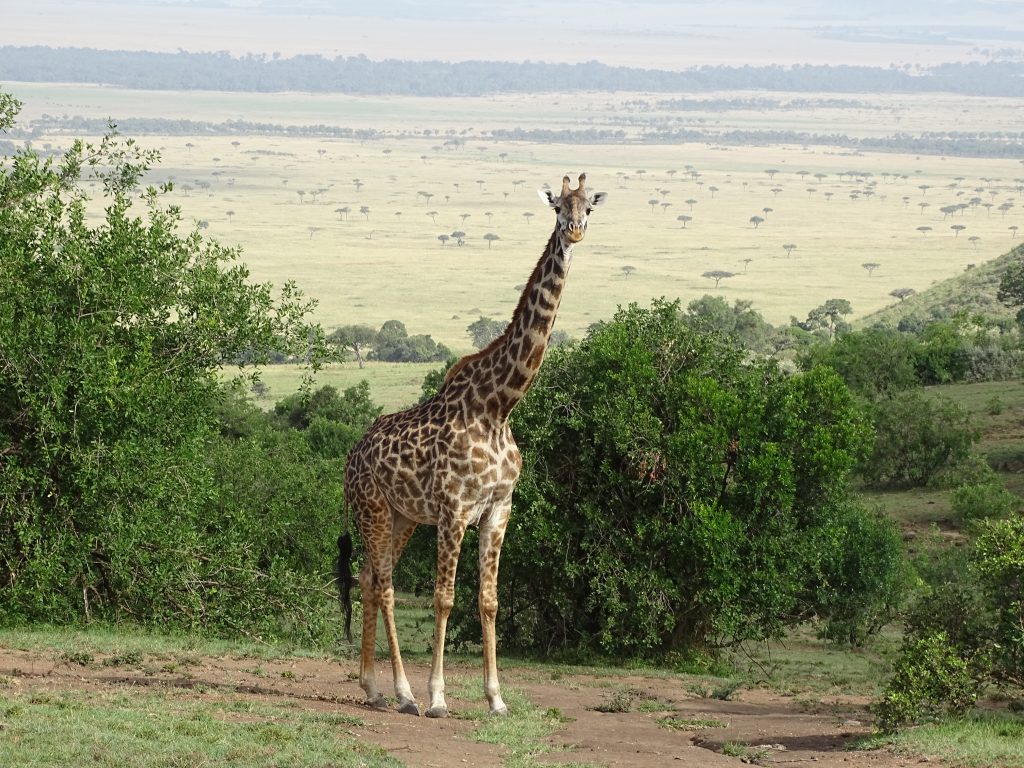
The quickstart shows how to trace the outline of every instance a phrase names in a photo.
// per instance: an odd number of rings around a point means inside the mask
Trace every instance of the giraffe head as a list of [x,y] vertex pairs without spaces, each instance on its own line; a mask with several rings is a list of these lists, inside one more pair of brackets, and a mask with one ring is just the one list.
[[578,187],[574,190],[570,189],[570,176],[563,177],[562,191],[557,197],[549,190],[539,190],[540,197],[557,213],[557,229],[568,244],[575,244],[582,240],[586,230],[588,217],[593,208],[603,203],[607,197],[606,193],[600,192],[588,195],[585,189],[586,174],[580,174]]

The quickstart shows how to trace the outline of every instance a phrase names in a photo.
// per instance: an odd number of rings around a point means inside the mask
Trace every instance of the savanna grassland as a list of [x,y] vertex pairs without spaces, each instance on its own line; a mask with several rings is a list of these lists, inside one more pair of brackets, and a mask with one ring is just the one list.
[[[1003,254],[1018,242],[1023,169],[1019,160],[857,152],[821,144],[650,143],[645,132],[671,124],[886,137],[894,132],[1011,130],[1024,103],[1003,99],[747,94],[748,109],[674,111],[659,95],[605,94],[441,100],[273,94],[148,93],[94,87],[14,85],[28,120],[47,114],[191,120],[212,125],[231,120],[345,127],[366,132],[363,139],[271,133],[146,134],[138,139],[163,155],[149,182],[171,181],[184,218],[226,244],[238,244],[256,280],[295,281],[319,302],[314,318],[326,327],[397,319],[461,352],[470,350],[466,326],[481,315],[506,318],[550,232],[551,216],[534,189],[585,170],[592,188],[610,193],[609,203],[595,212],[562,304],[560,327],[575,337],[622,305],[662,296],[690,301],[710,292],[749,303],[772,323],[784,323],[835,297],[850,300],[855,320],[896,302],[896,289],[919,290]],[[888,674],[899,637],[891,626],[853,653],[828,644],[801,626],[776,648],[742,646],[722,664],[676,657],[666,668],[584,668],[501,656],[513,717],[497,722],[480,711],[476,648],[451,660],[455,718],[436,725],[366,709],[357,688],[353,647],[339,643],[315,651],[252,640],[230,647],[189,636],[161,640],[144,633],[38,627],[0,632],[0,762],[7,764],[163,765],[167,764],[448,765],[456,754],[466,764],[534,766],[555,750],[578,765],[695,765],[813,761],[821,765],[892,767],[928,754],[958,765],[1021,765],[1019,720],[988,701],[976,724],[996,730],[983,750],[956,746],[886,741],[897,750],[863,750],[872,727],[868,705]],[[217,499],[239,503],[229,531],[248,514],[256,532],[271,534],[269,510],[294,523],[297,507],[277,489],[325,485],[325,476],[276,474],[283,468],[309,466],[294,443],[272,442],[254,465],[256,439],[237,440],[214,458],[239,482]],[[1018,468],[1022,401],[1016,383],[931,389],[965,404],[985,435],[979,451],[1003,473]],[[956,522],[946,488],[916,496],[878,493],[867,498],[899,521],[907,542],[930,540],[934,524],[952,539]],[[428,365],[344,363],[320,379],[345,386],[367,376],[376,402],[395,408],[415,398]],[[417,691],[426,688],[430,599],[402,595],[402,636]],[[495,141],[490,130],[579,131],[581,141]],[[270,366],[264,405],[282,397],[298,380],[290,366]],[[318,557],[315,597],[335,607],[325,557]],[[67,131],[36,136],[34,145],[57,151],[78,134]],[[589,129],[622,131],[615,143],[592,143]],[[152,518],[165,527],[166,500],[153,497]],[[321,513],[330,505],[316,497],[307,504]]]
[[[559,327],[576,337],[623,304],[663,296],[689,301],[708,293],[749,302],[771,323],[784,323],[831,298],[849,299],[854,319],[896,302],[889,292],[906,287],[918,291],[1010,249],[1024,217],[1018,204],[1024,169],[1018,160],[859,152],[817,145],[647,144],[641,139],[652,126],[691,125],[731,130],[834,132],[861,137],[943,130],[1010,130],[1024,106],[1013,99],[920,96],[727,94],[750,102],[744,109],[675,111],[663,95],[588,93],[556,96],[431,99],[292,94],[147,93],[106,88],[32,85],[15,87],[29,118],[45,113],[119,118],[172,116],[200,121],[241,120],[300,126],[320,124],[374,132],[365,140],[294,136],[143,136],[142,144],[159,147],[163,159],[152,180],[172,180],[185,220],[202,220],[220,241],[238,245],[255,278],[279,283],[291,278],[320,303],[315,316],[326,327],[400,319],[412,333],[426,333],[460,353],[471,349],[465,327],[480,316],[507,318],[550,230],[550,216],[534,190],[586,171],[590,188],[610,192],[609,203],[594,214],[559,315]],[[615,144],[497,141],[479,134],[515,128],[565,130],[615,129],[623,138]],[[464,246],[437,237],[465,231]],[[67,139],[57,134],[36,140],[58,146]],[[733,273],[718,283],[703,274],[714,271]],[[960,203],[968,207],[951,215],[939,209]]]

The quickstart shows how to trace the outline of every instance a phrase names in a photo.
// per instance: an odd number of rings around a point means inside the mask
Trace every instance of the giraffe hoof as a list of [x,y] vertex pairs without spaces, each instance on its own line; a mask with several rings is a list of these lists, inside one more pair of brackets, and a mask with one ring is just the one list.
[[399,704],[398,711],[403,714],[408,714],[416,716],[420,716],[420,711],[418,705],[413,701],[406,701]]
[[490,715],[497,717],[506,717],[508,714],[508,709],[506,705],[501,705],[500,707],[490,710]]
[[388,704],[384,696],[380,695],[373,699],[366,700],[366,704],[371,707],[378,710],[388,710]]
[[434,718],[446,718],[450,715],[447,706],[435,706],[428,709],[425,714],[427,717]]

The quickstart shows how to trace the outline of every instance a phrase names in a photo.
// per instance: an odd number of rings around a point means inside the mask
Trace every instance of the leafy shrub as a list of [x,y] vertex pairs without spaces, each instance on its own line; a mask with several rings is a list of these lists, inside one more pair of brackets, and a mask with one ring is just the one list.
[[383,324],[373,343],[373,348],[369,355],[370,359],[388,362],[443,362],[452,356],[452,352],[444,345],[435,341],[428,335],[408,335],[405,325],[398,320],[390,320]]
[[911,487],[925,485],[941,471],[966,460],[979,432],[971,425],[969,414],[957,404],[947,399],[927,397],[918,390],[908,390],[876,401],[871,408],[875,430],[874,447],[859,471],[867,484],[876,487],[896,486]]
[[957,652],[944,632],[938,632],[924,637],[908,639],[895,665],[894,671],[880,699],[874,705],[877,726],[882,731],[891,732],[907,725],[944,714],[961,715],[973,706],[977,697],[977,683],[970,672],[968,664]]
[[833,641],[844,642],[856,647],[894,618],[905,599],[911,580],[901,536],[895,521],[878,511],[868,511],[850,505],[823,534],[834,537],[831,542],[816,542],[814,548],[820,558],[816,602],[823,617],[819,635]]
[[[112,131],[95,147],[77,141],[60,161],[45,161],[28,149],[0,166],[0,420],[0,622],[126,620],[231,633],[321,632],[314,596],[322,584],[315,571],[324,554],[315,546],[297,546],[304,525],[319,521],[341,501],[326,478],[307,468],[309,450],[292,442],[272,446],[295,460],[287,464],[257,451],[250,437],[259,420],[249,414],[225,430],[218,429],[221,366],[230,361],[265,362],[276,352],[315,361],[325,352],[320,331],[303,320],[311,306],[291,284],[275,300],[268,285],[252,285],[234,250],[203,238],[198,228],[181,234],[179,209],[161,202],[164,190],[140,188],[141,179],[157,158]],[[103,201],[91,201],[81,174],[84,166],[103,189]],[[264,501],[241,481],[249,473],[264,483]]]
[[1024,638],[1021,634],[1024,618],[1024,517],[1015,515],[1003,520],[981,522],[979,535],[969,548],[938,551],[918,558],[917,569],[925,583],[925,591],[907,614],[904,646],[893,675],[876,707],[880,729],[894,730],[928,716],[945,713],[960,714],[973,704],[975,694],[988,683],[1024,685]]
[[941,469],[930,477],[927,486],[952,490],[964,485],[986,485],[1000,482],[998,475],[990,465],[988,458],[972,451],[963,459]]
[[799,356],[797,361],[801,370],[809,370],[815,366],[827,366],[835,370],[852,390],[869,399],[909,389],[918,385],[917,362],[920,351],[920,343],[911,335],[884,329],[868,329],[868,330],[843,334],[831,343],[818,344]]
[[1009,491],[998,481],[963,485],[953,491],[951,497],[953,512],[965,523],[987,518],[1002,518],[1021,508],[1021,499]]
[[[770,363],[751,363],[742,349],[720,336],[695,332],[683,319],[676,303],[656,302],[650,310],[632,306],[594,328],[587,339],[567,349],[551,350],[536,384],[513,413],[513,428],[525,460],[501,560],[499,631],[505,645],[536,650],[641,655],[780,635],[787,624],[834,612],[848,622],[870,621],[871,611],[855,617],[835,593],[845,581],[855,589],[876,589],[843,573],[859,555],[866,567],[889,567],[888,557],[870,560],[862,549],[887,534],[870,519],[861,525],[853,520],[866,514],[849,503],[847,478],[866,444],[869,431],[848,390],[834,373],[820,368],[789,378]],[[477,643],[480,631],[475,606],[476,557],[465,557],[451,621],[455,640]],[[476,546],[473,528],[464,540],[464,552]],[[848,562],[838,552],[847,545],[857,552]]]
[[994,639],[992,644],[993,674],[997,680],[1020,686],[1024,685],[1024,587],[1024,516],[1018,514],[1004,520],[985,522],[974,547],[973,568],[996,617],[993,623]]

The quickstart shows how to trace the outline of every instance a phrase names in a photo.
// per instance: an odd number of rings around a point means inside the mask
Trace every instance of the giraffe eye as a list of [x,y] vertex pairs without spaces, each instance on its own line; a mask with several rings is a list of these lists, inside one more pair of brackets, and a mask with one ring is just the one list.
[[556,214],[560,214],[561,210],[561,208],[560,206],[556,206],[555,205],[554,210],[556,213]]

